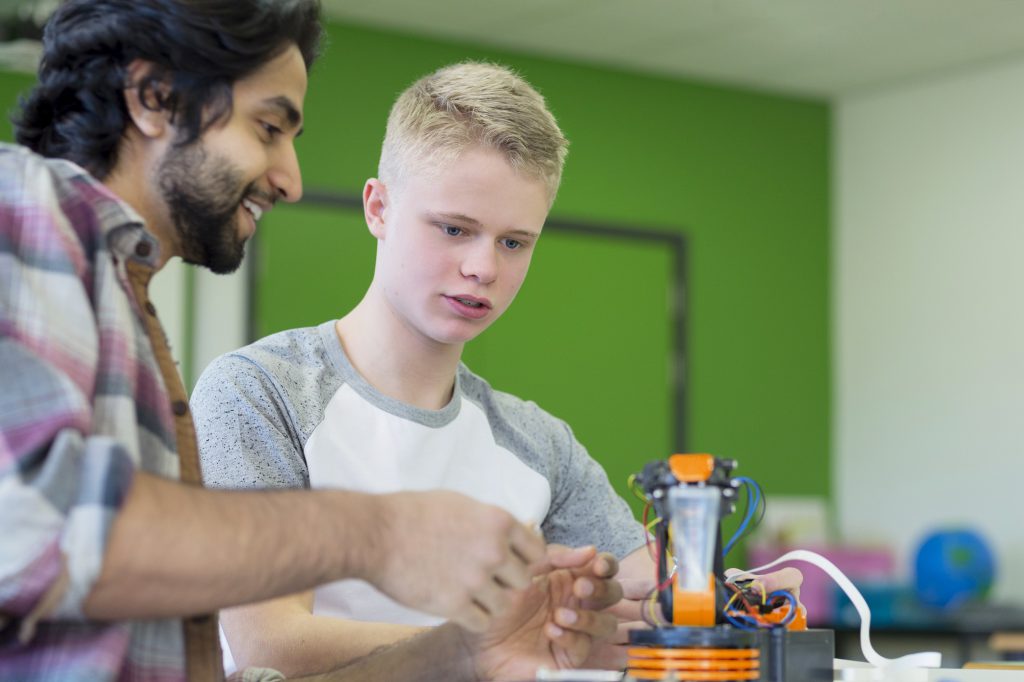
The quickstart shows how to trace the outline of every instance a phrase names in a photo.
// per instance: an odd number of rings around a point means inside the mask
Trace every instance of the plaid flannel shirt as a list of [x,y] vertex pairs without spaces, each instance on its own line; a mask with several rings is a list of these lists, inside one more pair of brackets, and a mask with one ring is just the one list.
[[[0,679],[91,680],[177,680],[198,676],[186,661],[183,619],[101,622],[84,619],[81,606],[98,576],[112,525],[137,470],[178,479],[182,416],[191,434],[191,419],[169,392],[174,367],[145,287],[158,259],[158,241],[144,229],[141,217],[86,172],[68,161],[45,159],[17,146],[0,145]],[[217,660],[219,678],[219,648],[214,637],[202,659]],[[163,367],[159,361],[160,347],[167,357]]]

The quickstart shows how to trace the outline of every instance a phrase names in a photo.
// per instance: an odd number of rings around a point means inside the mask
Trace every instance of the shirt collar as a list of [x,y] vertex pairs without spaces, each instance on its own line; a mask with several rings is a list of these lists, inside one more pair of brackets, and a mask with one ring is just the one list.
[[86,170],[74,163],[65,159],[55,160],[57,172],[69,182],[87,184],[94,193],[92,200],[92,208],[98,218],[108,246],[115,258],[135,260],[154,269],[161,260],[160,241],[146,229],[145,222],[137,211]]

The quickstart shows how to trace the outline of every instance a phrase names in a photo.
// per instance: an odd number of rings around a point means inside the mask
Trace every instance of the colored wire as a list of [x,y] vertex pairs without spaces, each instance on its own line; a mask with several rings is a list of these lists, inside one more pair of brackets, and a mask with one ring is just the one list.
[[767,596],[765,588],[763,584],[758,580],[755,579],[750,581],[750,584],[759,588],[758,591],[761,597],[761,602],[762,606],[767,605]]
[[642,502],[649,503],[649,500],[647,496],[637,485],[637,474],[631,474],[627,480],[627,485],[631,492]]
[[750,616],[740,615],[734,615],[727,613],[723,615],[733,626],[745,630],[756,630],[760,626],[758,622]]
[[785,598],[789,605],[789,610],[785,617],[779,623],[780,626],[786,626],[794,620],[796,616],[798,608],[798,604],[796,599],[790,592],[783,590],[778,590],[771,593],[769,596],[773,598],[777,596]]
[[[740,476],[735,479],[746,489],[746,508],[743,514],[743,520],[738,527],[726,547],[725,553],[727,554],[739,540],[755,527],[750,523],[760,508],[762,517],[764,513],[762,504],[763,496],[761,492],[761,487],[754,479],[744,476]],[[756,525],[762,521],[760,516],[754,525]]]
[[[653,588],[647,595],[645,599],[648,609],[641,609],[641,615],[644,621],[653,628],[664,627],[668,623],[660,616],[656,607],[658,604],[657,596],[658,592],[657,588]],[[649,619],[647,612],[649,610]]]
[[[747,493],[746,497],[747,501],[743,520],[723,550],[723,557],[728,555],[737,542],[750,530],[758,524],[763,517],[764,512],[762,504],[763,496],[760,487],[754,480],[747,477],[738,477],[734,480],[742,484]],[[760,515],[754,526],[750,526],[750,522],[760,509]]]
[[731,583],[726,582],[725,586],[733,590],[733,595],[730,599],[725,608],[728,609],[732,602],[738,598],[743,605],[747,612],[752,614],[756,613],[754,606],[750,604],[742,590],[737,586]]
[[[747,602],[741,592],[736,591],[727,603],[723,611],[723,615],[731,624],[742,629],[771,628],[786,627],[796,618],[798,603],[792,594],[783,590],[778,590],[767,595],[773,599],[777,597],[785,599],[788,604],[789,608],[785,616],[777,624],[766,621],[762,615]],[[733,602],[738,599],[742,601],[747,608],[747,614],[733,607]]]
[[[754,607],[750,605],[741,592],[737,590],[732,596],[726,604],[723,610],[724,617],[743,617],[752,619],[758,623],[761,621],[760,614]],[[738,598],[745,610],[745,612],[737,607],[733,607],[733,604]]]

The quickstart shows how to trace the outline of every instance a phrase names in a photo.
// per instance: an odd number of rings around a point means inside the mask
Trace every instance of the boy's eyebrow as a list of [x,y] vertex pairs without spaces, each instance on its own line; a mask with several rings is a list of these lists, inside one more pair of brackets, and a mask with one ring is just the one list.
[[457,213],[438,212],[440,213],[430,213],[435,219],[448,220],[478,227],[482,225],[478,220],[464,214]]
[[[454,222],[468,225],[474,227],[480,227],[482,224],[476,219],[461,213],[451,213],[442,212],[438,213],[431,213],[432,219],[448,220]],[[519,235],[534,239],[539,237],[538,233],[527,230],[519,229],[507,231],[508,234]]]
[[263,106],[275,110],[286,119],[289,127],[293,129],[299,128],[295,135],[297,137],[302,134],[303,130],[302,125],[302,115],[299,111],[297,106],[286,96],[281,95],[268,98],[262,101]]

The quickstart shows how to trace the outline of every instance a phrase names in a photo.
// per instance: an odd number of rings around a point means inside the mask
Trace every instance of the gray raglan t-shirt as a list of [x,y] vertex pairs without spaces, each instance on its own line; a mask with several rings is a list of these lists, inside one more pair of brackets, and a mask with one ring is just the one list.
[[[206,485],[223,488],[343,488],[375,493],[435,489],[454,490],[505,509],[526,523],[539,523],[547,542],[576,546],[592,544],[621,558],[644,544],[645,534],[625,503],[612,489],[603,470],[588,454],[567,425],[529,401],[492,389],[487,382],[460,363],[452,400],[440,410],[425,410],[396,401],[376,391],[351,365],[329,321],[316,327],[284,331],[216,359],[204,372],[191,398]],[[314,613],[361,620],[417,624],[436,624],[436,618],[400,606],[363,581],[345,580],[317,589]]]

